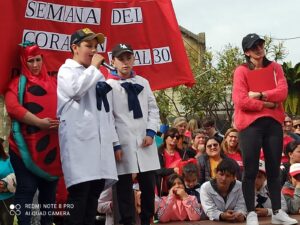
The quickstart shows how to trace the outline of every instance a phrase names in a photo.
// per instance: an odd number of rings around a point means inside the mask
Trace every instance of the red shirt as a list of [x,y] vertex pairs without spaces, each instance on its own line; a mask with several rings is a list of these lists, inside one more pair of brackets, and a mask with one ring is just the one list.
[[163,155],[164,153],[165,163],[165,168],[173,168],[177,166],[173,163],[180,161],[178,160],[181,160],[181,158],[180,154],[176,151],[175,150],[173,155],[169,154],[165,149],[164,151]]
[[[235,108],[234,113],[234,122],[235,126],[239,131],[244,129],[257,119],[263,117],[270,117],[275,119],[280,123],[282,123],[284,119],[284,111],[283,107],[281,103],[286,99],[288,91],[287,83],[281,66],[275,62],[271,62],[267,67],[255,70],[250,70],[245,64],[237,67],[234,73],[233,88],[232,96]],[[248,97],[248,91],[258,91],[264,92],[266,97],[266,101],[280,103],[276,109],[263,108],[263,101],[255,99]],[[253,87],[255,82],[250,83],[248,77],[251,76],[256,76],[256,82],[261,84],[263,82],[267,83],[263,77],[264,76],[269,76],[270,82],[274,84],[274,88],[262,90],[262,85],[258,85],[257,90]]]

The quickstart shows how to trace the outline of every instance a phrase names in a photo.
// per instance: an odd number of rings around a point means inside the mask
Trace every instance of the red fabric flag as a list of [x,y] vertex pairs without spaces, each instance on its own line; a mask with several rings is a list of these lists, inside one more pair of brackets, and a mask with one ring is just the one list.
[[18,73],[19,61],[18,44],[26,40],[34,41],[44,50],[47,69],[51,73],[56,74],[61,64],[68,58],[72,57],[69,44],[71,34],[76,30],[87,27],[94,31],[103,33],[106,38],[105,43],[98,47],[98,52],[105,57],[108,63],[111,58],[111,48],[118,43],[128,43],[132,45],[135,51],[135,71],[148,79],[153,90],[177,86],[181,84],[191,86],[196,82],[191,71],[173,8],[170,0],[129,0],[125,1],[113,0],[84,1],[72,0],[46,0],[42,1],[32,0],[22,0],[18,1],[0,1],[1,12],[0,17],[1,21],[0,26],[1,31],[0,40],[2,53],[0,66],[1,72],[0,93],[3,93],[11,76]]

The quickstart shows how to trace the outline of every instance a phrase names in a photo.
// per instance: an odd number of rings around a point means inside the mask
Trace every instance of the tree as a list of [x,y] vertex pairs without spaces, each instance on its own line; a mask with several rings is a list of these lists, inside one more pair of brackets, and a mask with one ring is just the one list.
[[283,65],[282,66],[287,80],[288,86],[288,96],[284,104],[285,111],[289,114],[292,115],[300,115],[300,103],[299,99],[300,95],[300,63],[296,64],[293,68],[291,63],[283,63]]

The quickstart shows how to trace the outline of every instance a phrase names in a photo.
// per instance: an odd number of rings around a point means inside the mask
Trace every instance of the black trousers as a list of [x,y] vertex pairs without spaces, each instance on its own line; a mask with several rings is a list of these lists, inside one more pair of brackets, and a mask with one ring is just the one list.
[[[135,210],[134,204],[133,189],[132,187],[133,183],[132,178],[132,174],[127,174],[123,175],[118,175],[119,180],[116,185],[117,193],[117,197],[120,215],[121,217],[120,224],[129,225],[133,224],[134,220]],[[155,175],[154,171],[148,171],[146,172],[141,172],[137,174],[137,178],[141,192],[141,214],[140,212],[141,225],[149,225],[152,218],[154,214],[154,201],[155,195],[154,191],[155,185]]]
[[89,181],[73,185],[67,189],[69,193],[68,195],[67,206],[64,210],[69,212],[70,215],[64,217],[64,225],[95,225],[95,219],[97,212],[98,199],[101,193],[104,188],[105,180],[92,180],[94,181]]
[[239,142],[244,164],[244,175],[242,185],[243,192],[248,212],[255,210],[255,180],[258,172],[260,152],[261,148],[263,149],[267,178],[267,183],[273,210],[277,210],[281,208],[281,195],[280,172],[280,165],[283,148],[283,132],[281,124],[272,118],[268,117],[264,117],[258,119],[245,129],[239,132]]

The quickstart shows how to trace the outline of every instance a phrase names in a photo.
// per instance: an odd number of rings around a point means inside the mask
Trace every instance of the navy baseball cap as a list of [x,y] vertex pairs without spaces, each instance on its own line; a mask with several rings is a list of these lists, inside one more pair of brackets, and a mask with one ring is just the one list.
[[115,58],[113,57],[118,57],[122,54],[126,52],[131,53],[129,54],[134,54],[132,47],[128,44],[120,43],[113,47],[112,52],[112,57]]
[[260,40],[261,41],[265,42],[265,40],[258,35],[254,33],[251,33],[249,34],[243,38],[242,43],[242,47],[244,52],[251,48],[255,43],[256,42]]

